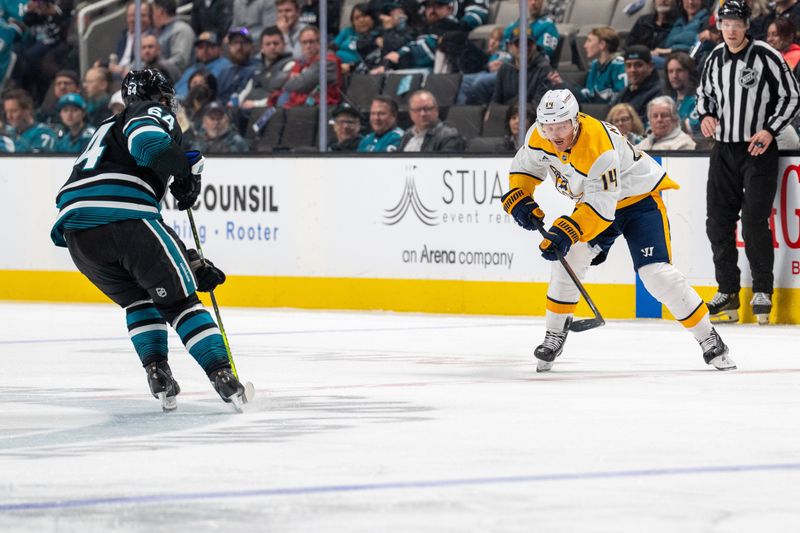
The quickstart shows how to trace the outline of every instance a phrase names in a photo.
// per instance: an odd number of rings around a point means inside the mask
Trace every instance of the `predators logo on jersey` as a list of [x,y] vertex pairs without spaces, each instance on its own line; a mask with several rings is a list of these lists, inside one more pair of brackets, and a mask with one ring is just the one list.
[[569,182],[555,166],[551,165],[550,164],[549,168],[554,178],[555,182],[556,189],[562,194],[567,196],[573,199],[578,199],[582,195],[577,195],[573,193],[569,186]]

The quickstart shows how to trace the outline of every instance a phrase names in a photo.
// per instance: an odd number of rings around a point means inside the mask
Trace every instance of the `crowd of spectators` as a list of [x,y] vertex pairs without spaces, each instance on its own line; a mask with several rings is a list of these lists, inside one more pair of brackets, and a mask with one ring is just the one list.
[[[570,88],[590,113],[615,125],[639,148],[662,150],[692,150],[700,140],[695,91],[706,55],[721,41],[715,22],[718,0],[646,0],[654,8],[642,16],[636,13],[646,2],[630,2],[629,16],[636,19],[629,32],[603,26],[585,28],[582,50],[577,50],[575,35],[560,35],[557,24],[563,22],[571,0],[528,0],[529,27],[522,29],[518,21],[491,29],[486,40],[471,39],[469,33],[488,22],[490,0],[373,0],[347,5],[349,26],[339,27],[342,0],[328,0],[328,51],[321,48],[318,0],[192,0],[190,15],[178,14],[178,0],[142,1],[140,54],[144,66],[161,69],[174,83],[181,106],[178,115],[186,146],[216,153],[245,153],[254,151],[313,150],[315,136],[303,146],[286,145],[286,128],[316,129],[316,115],[291,111],[299,108],[316,109],[320,102],[320,56],[325,52],[330,152],[462,152],[476,147],[493,152],[513,152],[518,146],[518,130],[535,122],[535,107],[544,91],[556,88]],[[134,1],[119,0],[127,18],[114,50],[80,74],[78,54],[75,44],[73,0],[5,0],[0,3],[0,80],[3,90],[3,114],[0,123],[0,151],[79,153],[86,148],[97,125],[122,108],[118,84],[134,64]],[[780,51],[793,71],[800,65],[800,5],[797,0],[750,0],[753,13],[749,33]],[[447,122],[458,106],[483,106],[479,121],[503,115],[503,132],[487,140]],[[396,80],[390,92],[377,90],[365,100],[347,88],[353,77],[374,77],[379,88],[388,74]],[[527,62],[528,117],[522,126],[517,107],[521,62]],[[456,90],[444,96],[421,81],[433,75],[456,75]],[[777,139],[782,149],[800,149],[797,130],[792,126]],[[559,64],[562,49],[572,47],[585,63]],[[521,39],[527,39],[527,58],[520,57]]]

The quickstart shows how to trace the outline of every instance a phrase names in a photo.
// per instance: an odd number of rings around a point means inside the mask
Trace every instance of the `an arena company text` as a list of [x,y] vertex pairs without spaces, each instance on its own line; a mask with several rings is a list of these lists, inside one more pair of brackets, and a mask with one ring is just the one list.
[[[502,165],[490,166],[470,166],[468,160],[463,165],[450,167],[439,164],[434,168],[426,167],[425,162],[397,162],[404,166],[399,179],[395,178],[383,190],[382,211],[379,218],[386,231],[401,234],[406,238],[393,252],[392,260],[411,266],[417,265],[426,268],[457,265],[467,269],[495,269],[510,270],[514,263],[515,251],[498,240],[470,237],[507,230],[515,222],[502,211],[500,198],[507,187],[502,184],[507,179]],[[491,242],[498,243],[497,249],[485,244]],[[411,246],[407,241],[408,235],[413,235]]]
[[[216,241],[269,244],[277,241],[283,236],[275,217],[280,211],[278,200],[278,187],[273,184],[261,183],[257,184],[217,183],[209,180],[204,184],[202,192],[193,209],[197,214],[196,219],[197,231],[201,244]],[[186,242],[194,242],[188,219],[183,212],[177,210],[176,201],[168,194],[162,204],[165,222]]]

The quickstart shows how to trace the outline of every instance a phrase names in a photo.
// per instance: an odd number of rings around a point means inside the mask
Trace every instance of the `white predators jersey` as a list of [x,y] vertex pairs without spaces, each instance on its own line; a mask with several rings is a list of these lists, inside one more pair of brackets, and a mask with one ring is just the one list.
[[511,188],[517,187],[532,196],[536,186],[544,181],[548,175],[552,178],[558,191],[576,201],[576,208],[571,217],[580,227],[581,241],[591,240],[609,226],[614,219],[616,210],[633,204],[661,190],[680,188],[666,174],[662,167],[643,151],[637,149],[612,125],[580,113],[578,119],[580,126],[577,139],[571,148],[564,152],[557,152],[553,144],[539,133],[537,121],[526,134],[526,145],[519,149],[511,165],[509,180]]

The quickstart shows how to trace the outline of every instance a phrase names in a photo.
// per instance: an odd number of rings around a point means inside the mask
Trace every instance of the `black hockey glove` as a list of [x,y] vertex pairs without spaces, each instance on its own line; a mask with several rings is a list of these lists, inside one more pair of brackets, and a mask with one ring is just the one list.
[[521,188],[513,188],[502,196],[501,200],[505,211],[512,216],[519,225],[528,230],[535,231],[537,228],[532,219],[537,219],[541,225],[543,223],[545,214],[540,207],[531,196],[526,194]]
[[561,216],[554,221],[553,226],[549,229],[545,235],[545,239],[540,243],[540,249],[542,253],[542,257],[550,261],[554,261],[558,259],[557,250],[562,256],[566,256],[571,246],[578,241],[582,233],[577,223],[567,216]]
[[187,151],[185,154],[189,162],[191,168],[189,176],[175,177],[170,187],[170,191],[178,201],[177,205],[179,210],[184,210],[188,209],[194,205],[201,191],[201,176],[204,164],[204,158],[200,152],[196,151]]
[[208,292],[213,290],[219,285],[223,284],[226,279],[225,273],[218,268],[210,261],[206,259],[201,259],[198,252],[194,249],[188,249],[189,263],[197,281],[197,290],[201,292]]

